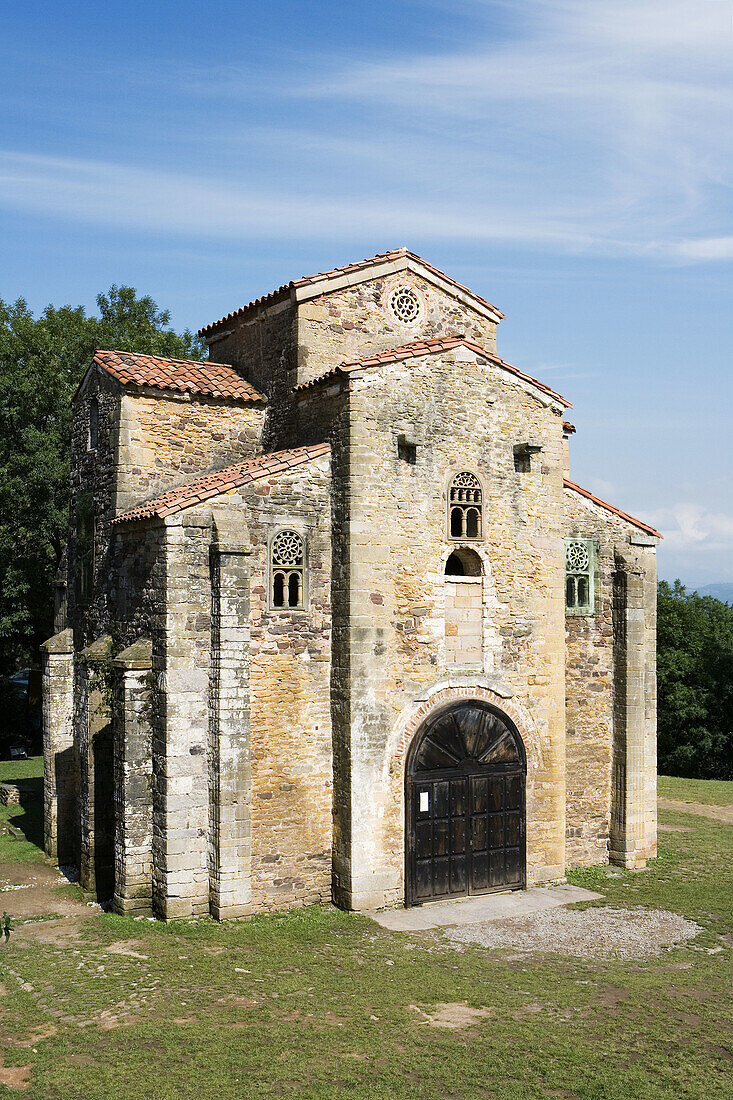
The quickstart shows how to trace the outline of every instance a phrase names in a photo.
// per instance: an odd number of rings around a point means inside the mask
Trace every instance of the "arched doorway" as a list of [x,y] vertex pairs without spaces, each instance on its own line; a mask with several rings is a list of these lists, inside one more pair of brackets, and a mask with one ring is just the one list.
[[525,853],[525,786],[526,764],[522,740],[510,719],[488,703],[478,700],[467,700],[447,706],[428,718],[414,739],[406,770],[406,904],[410,906],[433,900],[525,887],[526,878]]

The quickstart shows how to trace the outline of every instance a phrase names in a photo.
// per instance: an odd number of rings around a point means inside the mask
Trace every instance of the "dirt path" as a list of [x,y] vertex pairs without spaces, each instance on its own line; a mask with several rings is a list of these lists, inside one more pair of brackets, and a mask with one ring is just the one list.
[[12,937],[14,941],[28,941],[39,940],[54,941],[76,939],[83,923],[101,910],[97,903],[87,903],[74,897],[71,891],[63,888],[70,886],[68,880],[51,863],[39,862],[35,863],[0,863],[0,909],[9,912],[13,923]]
[[657,804],[661,809],[665,809],[707,817],[733,826],[733,806],[720,806],[709,804],[670,799],[660,797]]

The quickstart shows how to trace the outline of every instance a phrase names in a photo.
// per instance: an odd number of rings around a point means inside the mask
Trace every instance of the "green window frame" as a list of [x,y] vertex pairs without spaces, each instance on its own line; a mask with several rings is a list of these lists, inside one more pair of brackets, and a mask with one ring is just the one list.
[[565,542],[565,599],[566,615],[593,615],[595,611],[596,546],[592,539],[578,538],[567,538]]

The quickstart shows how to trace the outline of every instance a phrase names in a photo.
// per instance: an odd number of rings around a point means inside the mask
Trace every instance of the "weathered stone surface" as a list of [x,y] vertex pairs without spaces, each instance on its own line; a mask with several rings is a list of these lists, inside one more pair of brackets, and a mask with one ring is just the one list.
[[[80,866],[84,884],[113,895],[117,910],[151,912],[165,918],[210,914],[222,918],[330,899],[360,910],[405,900],[405,766],[413,738],[435,710],[469,698],[491,704],[516,726],[526,755],[526,856],[528,884],[561,878],[567,867],[613,859],[637,867],[655,851],[655,538],[563,486],[570,459],[562,406],[553,396],[467,346],[369,366],[300,389],[342,362],[426,337],[464,335],[494,353],[496,322],[463,295],[409,270],[387,269],[350,287],[337,278],[307,302],[282,294],[236,316],[212,336],[212,358],[233,364],[267,399],[267,407],[126,388],[102,373],[91,372],[76,400],[72,452],[67,628],[46,644],[44,658],[47,851]],[[275,463],[263,476],[162,518],[112,526],[117,513],[201,474],[257,455],[325,441],[331,450],[295,468]],[[591,614],[565,615],[564,538],[590,539],[595,547],[595,599]],[[303,542],[302,607],[276,606],[271,559],[272,539],[288,530]],[[482,487],[482,529],[474,539],[450,537],[450,480],[468,471]],[[93,584],[88,599],[80,597],[76,516],[90,501],[94,518]],[[396,320],[388,303],[399,286],[416,296],[420,311],[412,323]],[[477,575],[446,576],[446,561],[454,550],[477,555]],[[96,449],[89,449],[88,417],[95,401],[100,431]]]

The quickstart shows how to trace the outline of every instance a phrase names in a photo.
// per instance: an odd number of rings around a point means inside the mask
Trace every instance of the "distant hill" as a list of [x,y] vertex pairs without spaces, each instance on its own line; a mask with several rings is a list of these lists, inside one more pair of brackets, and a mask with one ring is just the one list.
[[733,605],[733,582],[717,582],[697,588],[697,592],[702,596],[709,595],[729,604]]

